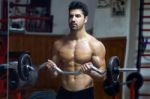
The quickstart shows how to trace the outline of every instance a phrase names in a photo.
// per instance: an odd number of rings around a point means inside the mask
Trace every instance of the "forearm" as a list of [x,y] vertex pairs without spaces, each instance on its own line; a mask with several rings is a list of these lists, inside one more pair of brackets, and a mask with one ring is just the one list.
[[99,81],[97,82],[102,81],[106,78],[106,72],[105,71],[102,73],[96,72],[98,71],[91,70],[90,74],[89,74],[94,80],[95,81]]

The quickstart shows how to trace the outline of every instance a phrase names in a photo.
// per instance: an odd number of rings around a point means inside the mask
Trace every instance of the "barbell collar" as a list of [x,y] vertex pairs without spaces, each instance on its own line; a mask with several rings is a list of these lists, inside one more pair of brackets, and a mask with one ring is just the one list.
[[29,70],[34,71],[35,69],[33,66],[27,65],[26,66]]
[[139,69],[135,68],[119,68],[119,72],[125,72],[136,71]]

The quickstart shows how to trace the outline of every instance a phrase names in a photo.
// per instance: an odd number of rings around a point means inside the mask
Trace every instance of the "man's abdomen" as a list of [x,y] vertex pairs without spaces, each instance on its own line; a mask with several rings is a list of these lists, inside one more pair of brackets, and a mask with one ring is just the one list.
[[62,85],[62,88],[63,86],[66,90],[71,91],[77,91],[89,88],[89,87],[93,86],[92,78],[89,76],[85,74],[81,74],[79,75],[63,75],[62,78],[62,83],[61,81]]

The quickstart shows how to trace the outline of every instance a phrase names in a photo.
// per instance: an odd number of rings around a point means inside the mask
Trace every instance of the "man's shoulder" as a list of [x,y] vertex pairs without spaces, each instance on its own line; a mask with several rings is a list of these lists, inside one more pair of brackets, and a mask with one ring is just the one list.
[[95,48],[99,47],[97,48],[101,47],[104,47],[104,45],[101,40],[100,40],[93,36],[89,37],[91,38],[90,41],[90,45],[93,47],[97,47]]
[[54,42],[54,46],[60,46],[65,42],[65,38],[63,37],[59,39]]
[[[95,37],[91,35],[89,35],[90,39],[89,39],[91,43],[93,43],[93,42],[96,43],[102,43],[100,40]],[[92,42],[91,42],[91,41],[92,41]]]
[[62,44],[62,40],[60,38],[58,41],[57,39],[54,43],[54,46],[60,46]]

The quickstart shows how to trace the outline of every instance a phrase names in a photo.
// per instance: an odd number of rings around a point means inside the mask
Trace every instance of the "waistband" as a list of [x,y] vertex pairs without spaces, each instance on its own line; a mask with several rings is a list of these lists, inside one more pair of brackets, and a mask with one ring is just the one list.
[[88,91],[94,92],[94,87],[90,87],[82,90],[76,91],[70,91],[62,87],[61,86],[59,91],[62,91],[68,93],[79,93],[90,92]]

